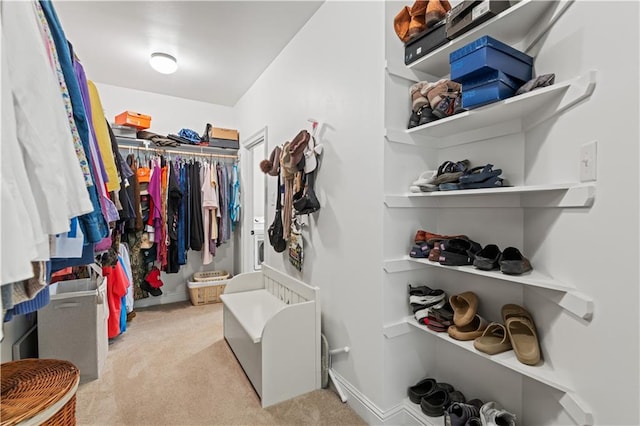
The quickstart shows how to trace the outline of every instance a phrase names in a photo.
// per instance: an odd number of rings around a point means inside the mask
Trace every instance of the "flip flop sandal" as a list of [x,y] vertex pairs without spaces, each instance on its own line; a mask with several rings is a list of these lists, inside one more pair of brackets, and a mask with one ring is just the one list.
[[467,171],[464,175],[460,177],[460,183],[471,183],[482,182],[488,179],[493,177],[498,176],[502,173],[502,169],[493,169],[493,164],[486,164],[488,165],[475,167]]
[[513,349],[507,332],[505,326],[499,323],[492,322],[485,330],[481,336],[475,339],[473,345],[479,351],[491,355],[493,355]]
[[535,365],[541,360],[540,348],[535,327],[532,321],[525,317],[511,317],[506,322],[505,326],[516,356],[521,363],[528,365]]
[[481,337],[488,324],[486,320],[477,314],[476,314],[471,322],[465,326],[461,326],[453,325],[447,330],[450,337],[457,340],[464,341],[473,340],[479,337]]
[[462,171],[458,172],[445,173],[435,178],[433,184],[439,186],[444,183],[453,183],[458,182],[460,177],[461,177],[465,174]]
[[449,301],[454,313],[454,324],[461,327],[467,325],[473,321],[476,315],[479,301],[476,294],[470,291],[467,291],[450,297]]
[[443,183],[437,186],[440,191],[445,191],[458,190],[461,188],[460,187],[458,183]]
[[459,183],[460,189],[475,189],[488,188],[503,187],[503,179],[496,176],[488,179],[482,182],[468,183]]
[[433,181],[437,175],[437,170],[428,170],[423,172],[419,175],[418,179],[413,182],[412,181],[412,185],[419,186],[424,185],[428,185],[433,184]]

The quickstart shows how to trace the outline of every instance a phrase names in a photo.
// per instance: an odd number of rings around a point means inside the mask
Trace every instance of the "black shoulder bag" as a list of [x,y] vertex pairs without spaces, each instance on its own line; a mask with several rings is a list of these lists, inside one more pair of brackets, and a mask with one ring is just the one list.
[[278,185],[276,194],[277,198],[275,216],[273,222],[268,229],[268,234],[270,243],[276,252],[281,253],[286,249],[287,243],[283,236],[283,226],[281,210],[281,188],[280,173],[278,173]]

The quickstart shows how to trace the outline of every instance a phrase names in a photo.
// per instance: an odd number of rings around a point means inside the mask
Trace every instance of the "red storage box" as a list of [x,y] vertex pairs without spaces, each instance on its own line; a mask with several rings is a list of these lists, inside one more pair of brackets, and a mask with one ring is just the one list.
[[135,112],[129,111],[125,111],[115,117],[115,122],[116,124],[134,127],[139,130],[149,129],[151,121],[151,116],[146,115]]

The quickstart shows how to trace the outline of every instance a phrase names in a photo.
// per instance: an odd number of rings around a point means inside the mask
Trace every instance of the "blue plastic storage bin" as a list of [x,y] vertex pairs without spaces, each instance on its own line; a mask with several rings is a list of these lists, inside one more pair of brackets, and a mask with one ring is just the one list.
[[500,71],[491,71],[486,74],[466,81],[463,85],[462,92],[462,105],[467,110],[508,98],[513,96],[522,83],[519,81],[511,78]]
[[484,36],[455,51],[451,52],[450,57],[451,80],[463,83],[467,80],[490,71],[501,71],[506,74],[519,80],[526,81],[530,80],[532,76],[532,72],[533,58],[503,43],[488,36]]

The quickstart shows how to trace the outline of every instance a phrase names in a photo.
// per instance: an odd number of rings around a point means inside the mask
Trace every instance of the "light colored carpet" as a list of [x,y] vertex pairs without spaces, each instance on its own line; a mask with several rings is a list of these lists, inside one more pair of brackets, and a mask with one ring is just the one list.
[[80,385],[77,395],[77,424],[85,425],[364,425],[363,420],[345,404],[331,390],[318,390],[265,409],[261,408],[258,397],[223,337],[221,304],[194,306],[187,302],[138,310],[127,331],[110,345],[105,368],[100,379]]

